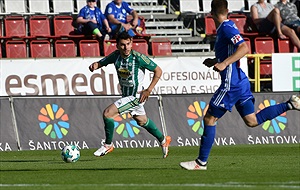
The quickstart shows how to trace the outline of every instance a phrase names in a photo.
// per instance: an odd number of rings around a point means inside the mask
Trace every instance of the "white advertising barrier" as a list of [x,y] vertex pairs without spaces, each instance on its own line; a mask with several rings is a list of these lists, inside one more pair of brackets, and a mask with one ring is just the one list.
[[[120,94],[118,85],[118,81],[115,69],[113,64],[98,70],[92,73],[88,70],[88,66],[93,62],[99,60],[99,58],[68,58],[64,59],[1,59],[1,96],[50,95],[116,95]],[[158,58],[152,59],[163,69],[163,75],[153,91],[153,94],[179,94],[202,93],[213,93],[218,87],[220,83],[220,76],[210,68],[205,67],[202,63],[207,57],[169,57],[167,58]],[[148,86],[153,76],[152,72],[146,72],[144,86]]]
[[287,91],[300,91],[300,54],[298,53],[287,53],[285,54],[272,54],[272,74],[273,90],[274,92]]

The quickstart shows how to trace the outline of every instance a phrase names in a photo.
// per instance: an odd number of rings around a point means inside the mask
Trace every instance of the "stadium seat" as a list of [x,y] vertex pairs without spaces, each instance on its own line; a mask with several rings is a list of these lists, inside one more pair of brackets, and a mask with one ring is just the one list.
[[214,21],[212,17],[210,16],[206,16],[205,19],[205,31],[206,35],[216,35],[217,31],[216,33],[216,29]]
[[72,1],[68,0],[52,0],[53,4],[53,9],[54,13],[74,13],[74,4],[73,0]]
[[244,0],[228,0],[228,6],[229,12],[236,12],[236,11],[240,12],[244,10],[245,8]]
[[6,37],[24,37],[26,36],[25,19],[21,16],[9,16],[5,18],[4,17],[5,34]]
[[28,0],[29,2],[29,12],[32,13],[41,13],[46,14],[50,12],[49,5],[49,0]]
[[134,39],[133,42],[132,49],[146,55],[148,55],[148,45],[146,40],[142,39]]
[[79,42],[80,56],[83,57],[96,57],[100,56],[100,51],[99,44],[97,40],[82,40]]
[[[76,0],[77,4],[77,12],[79,13],[80,10],[85,6],[86,6],[87,2],[86,4],[86,0]],[[102,2],[104,0],[100,1]],[[103,13],[104,15],[104,12]]]
[[74,29],[72,25],[73,19],[71,16],[55,16],[54,19],[54,35],[57,36],[65,36],[67,37],[73,34],[74,34]]
[[211,0],[202,0],[202,9],[201,10],[205,13],[209,13],[211,10]]
[[244,40],[248,46],[249,49],[248,54],[252,54],[251,42],[249,38],[244,38]]
[[293,46],[293,45],[290,41],[289,39],[282,39],[278,38],[278,52],[281,53],[286,53],[297,52],[297,50],[296,46]]
[[25,58],[27,57],[26,44],[24,41],[19,40],[13,41],[14,40],[10,40],[6,42],[6,57],[9,58]]
[[30,53],[31,57],[36,58],[45,58],[52,57],[51,50],[50,42],[46,40],[32,40],[30,43]]
[[[255,43],[255,52],[258,54],[270,54],[275,52],[274,47],[274,43],[272,38],[270,37],[256,37],[254,41]],[[271,60],[269,59],[262,59],[260,63],[260,73],[263,77],[270,76],[272,73],[272,69]]]
[[151,45],[152,51],[152,55],[155,56],[170,56],[172,55],[171,44],[169,40],[167,39],[152,39]]
[[0,45],[0,58],[2,58],[2,49],[1,46],[3,45]]
[[275,52],[274,49],[274,43],[272,38],[270,37],[256,37],[254,41],[255,43],[255,52],[258,54],[270,54]]
[[35,37],[49,37],[51,36],[50,31],[50,27],[49,18],[46,16],[32,16],[31,18],[30,16],[29,22],[30,32],[30,36]]
[[246,32],[247,32],[247,28],[246,24],[247,16],[243,14],[230,14],[228,18],[234,22],[242,35],[243,34]]
[[110,54],[116,50],[117,50],[116,44],[116,40],[105,40],[103,44],[104,54],[104,56],[106,56]]
[[180,7],[180,11],[181,13],[186,12],[192,12],[196,13],[200,12],[199,0],[179,0]]
[[75,45],[74,41],[70,40],[58,40],[56,41],[55,42],[55,56],[58,57],[76,57],[76,54]]
[[18,14],[22,13],[26,13],[26,11],[25,0],[4,0],[5,10],[6,13],[18,13]]

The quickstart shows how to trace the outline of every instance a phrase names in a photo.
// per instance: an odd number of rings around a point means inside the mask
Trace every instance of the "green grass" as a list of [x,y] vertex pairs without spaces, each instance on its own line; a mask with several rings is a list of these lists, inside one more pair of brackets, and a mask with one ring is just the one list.
[[[79,161],[75,163],[64,163],[60,157],[60,151],[36,151],[0,152],[0,162],[1,166],[0,173],[0,190],[12,189],[16,190],[21,189],[54,189],[73,189],[156,189],[257,189],[300,189],[300,153],[299,144],[286,144],[284,145],[253,145],[231,146],[214,147],[211,154],[207,171],[188,171],[184,170],[179,167],[179,162],[183,161],[194,160],[198,152],[198,147],[171,147],[170,153],[168,159],[162,159],[160,148],[131,149],[116,149],[111,153],[102,158],[97,158],[93,156],[94,149],[88,150],[81,150],[81,157]],[[28,184],[18,186],[17,184]],[[14,186],[6,184],[15,184]]]

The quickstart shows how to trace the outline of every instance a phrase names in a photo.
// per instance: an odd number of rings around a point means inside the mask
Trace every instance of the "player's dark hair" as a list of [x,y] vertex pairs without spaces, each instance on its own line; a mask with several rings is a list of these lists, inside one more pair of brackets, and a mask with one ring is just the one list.
[[211,13],[214,14],[218,15],[221,14],[225,14],[228,8],[228,4],[227,0],[213,0],[211,3]]
[[120,33],[119,33],[116,39],[117,45],[121,39],[122,40],[132,39],[132,36],[129,35],[128,32],[124,31]]

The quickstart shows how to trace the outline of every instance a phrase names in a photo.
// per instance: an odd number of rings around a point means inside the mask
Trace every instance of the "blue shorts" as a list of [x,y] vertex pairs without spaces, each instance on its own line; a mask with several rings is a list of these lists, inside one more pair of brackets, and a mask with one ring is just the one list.
[[209,105],[208,113],[213,116],[219,118],[220,118],[228,111],[232,111],[232,107],[235,105],[237,110],[241,116],[242,117],[243,117],[252,113],[254,113],[254,102],[255,100],[250,89],[250,84],[249,82],[242,85],[240,87],[228,90],[224,88],[220,87],[215,93],[212,98]]

